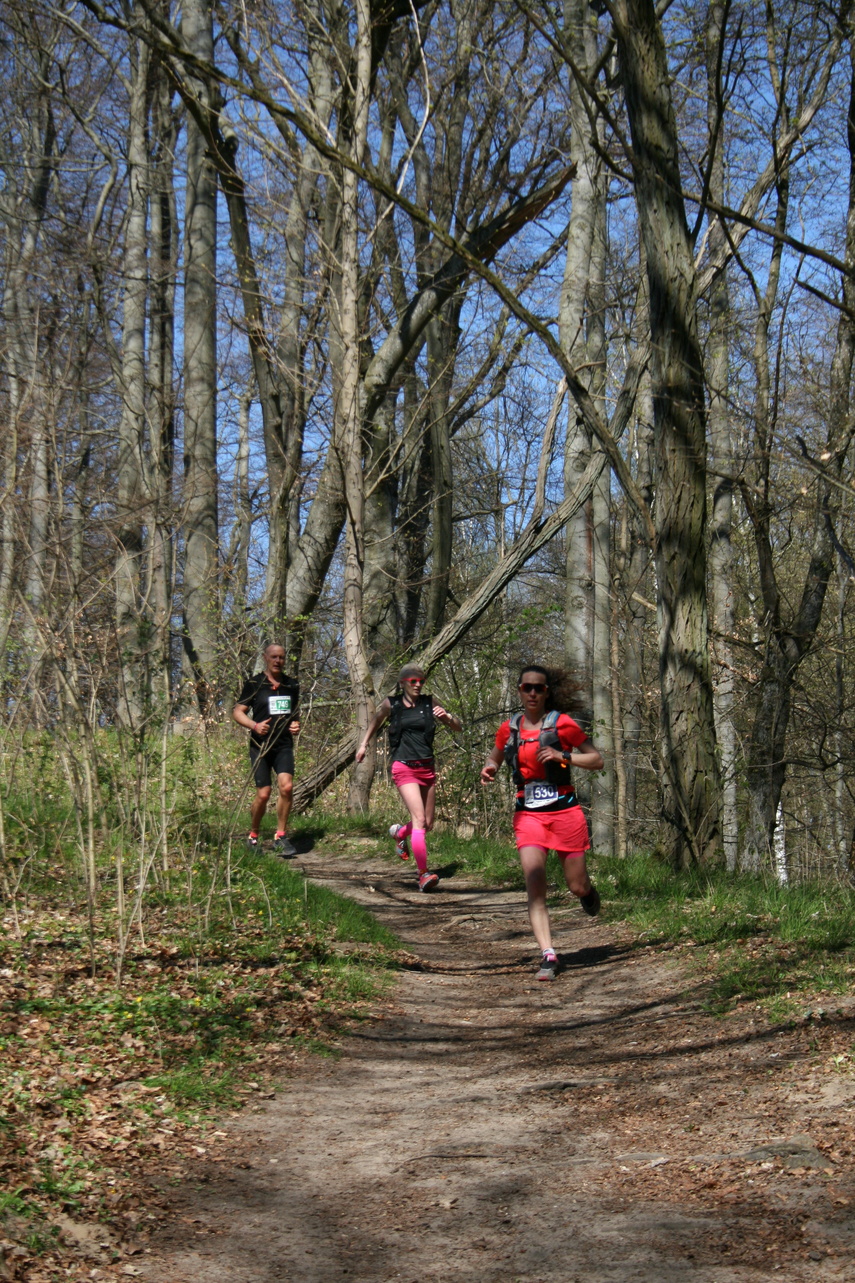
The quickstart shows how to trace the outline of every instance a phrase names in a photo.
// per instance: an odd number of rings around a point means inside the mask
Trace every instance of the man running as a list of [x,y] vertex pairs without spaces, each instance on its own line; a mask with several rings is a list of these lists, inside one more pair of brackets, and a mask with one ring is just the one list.
[[299,687],[295,680],[284,675],[285,651],[282,646],[271,642],[264,650],[265,671],[246,679],[232,714],[236,722],[250,731],[249,751],[256,792],[251,809],[251,828],[246,841],[250,850],[258,847],[260,828],[270,798],[272,774],[278,780],[277,812],[277,828],[274,840],[274,852],[287,859],[296,855],[296,850],[286,837],[287,826],[292,800],[294,765],[293,736],[301,730],[297,714]]

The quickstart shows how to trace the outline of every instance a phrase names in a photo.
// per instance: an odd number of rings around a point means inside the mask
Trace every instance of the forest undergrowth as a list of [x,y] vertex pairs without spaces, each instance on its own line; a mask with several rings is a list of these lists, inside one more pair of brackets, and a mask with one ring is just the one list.
[[[299,1055],[334,1055],[343,1031],[378,1012],[397,968],[413,960],[363,908],[305,880],[298,869],[268,854],[248,852],[240,841],[226,773],[220,796],[211,780],[196,792],[196,811],[177,790],[170,802],[169,861],[150,859],[121,814],[97,834],[95,894],[87,893],[89,855],[73,797],[55,783],[47,792],[8,788],[4,797],[4,914],[0,956],[0,1170],[0,1276],[38,1282],[70,1276],[87,1242],[108,1243],[117,1269],[133,1274],[133,1255],[167,1210],[150,1189],[146,1173],[155,1162],[178,1182],[197,1155],[214,1155],[225,1139],[221,1119],[273,1093],[275,1081]],[[819,1019],[851,992],[855,970],[855,890],[843,884],[782,886],[771,878],[747,879],[710,868],[681,875],[641,852],[625,860],[590,857],[608,920],[624,923],[639,947],[673,950],[692,974],[712,1019],[751,1003],[772,1023]],[[461,875],[493,887],[522,888],[519,864],[511,844],[439,827],[432,837],[432,862],[447,877]],[[393,794],[381,782],[371,818],[353,819],[330,813],[297,818],[292,830],[298,849],[387,852]],[[558,861],[550,856],[549,875],[556,904],[564,895]],[[853,1072],[855,1048],[838,1055],[840,1072]],[[148,840],[163,851],[152,820]]]
[[[172,840],[174,867],[149,871],[142,895],[134,896],[138,866],[125,853],[125,920],[116,907],[115,833],[99,843],[95,903],[88,896],[66,799],[56,790],[54,809],[44,795],[5,797],[5,898],[0,968],[0,1277],[41,1281],[70,1276],[89,1246],[107,1245],[117,1268],[132,1274],[141,1236],[160,1221],[166,1208],[149,1187],[152,1162],[180,1181],[188,1161],[215,1151],[224,1137],[217,1120],[273,1093],[273,1083],[300,1054],[335,1055],[341,1032],[377,1010],[395,969],[409,959],[393,936],[356,904],[307,882],[297,870],[270,854],[251,852],[226,834],[229,815],[208,814],[194,829],[189,852]],[[323,839],[330,826],[321,818],[298,825],[298,840],[309,846]],[[364,831],[364,825],[338,820],[335,830]]]

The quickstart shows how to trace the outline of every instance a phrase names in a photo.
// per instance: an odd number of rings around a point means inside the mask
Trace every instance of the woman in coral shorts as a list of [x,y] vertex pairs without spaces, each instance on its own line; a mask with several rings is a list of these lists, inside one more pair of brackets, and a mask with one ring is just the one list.
[[510,766],[517,788],[514,830],[526,883],[530,923],[543,956],[537,980],[555,980],[559,964],[552,943],[550,922],[546,902],[546,860],[549,849],[555,850],[562,863],[566,884],[589,916],[598,914],[601,900],[587,873],[585,854],[590,846],[587,824],[573,787],[570,766],[587,770],[603,769],[603,756],[567,710],[578,711],[578,687],[565,672],[528,664],[520,671],[519,688],[523,709],[501,725],[480,777],[483,785],[492,782],[503,759]]

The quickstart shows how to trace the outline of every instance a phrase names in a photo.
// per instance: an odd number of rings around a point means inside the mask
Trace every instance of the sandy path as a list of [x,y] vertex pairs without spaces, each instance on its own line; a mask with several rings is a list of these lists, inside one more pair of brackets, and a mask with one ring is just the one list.
[[521,894],[483,892],[450,877],[434,897],[413,894],[407,869],[366,857],[316,854],[300,859],[308,874],[364,901],[424,961],[426,970],[403,973],[389,1015],[349,1035],[340,1060],[308,1058],[259,1112],[229,1122],[235,1161],[199,1167],[195,1182],[168,1190],[176,1218],[152,1243],[143,1274],[157,1283],[299,1283],[474,1280],[537,1283],[663,1283],[684,1279],[715,1283],[766,1279],[821,1280],[855,1279],[852,1155],[855,1081],[827,1074],[813,1034],[754,1025],[748,1016],[716,1021],[700,1013],[684,975],[660,952],[631,950],[616,929],[587,920],[574,903],[556,915],[557,944],[569,965],[553,986],[533,983],[534,955]]

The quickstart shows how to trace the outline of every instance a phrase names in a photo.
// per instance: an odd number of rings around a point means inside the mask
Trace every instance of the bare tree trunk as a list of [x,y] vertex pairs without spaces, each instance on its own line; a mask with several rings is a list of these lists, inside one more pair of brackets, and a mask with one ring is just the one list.
[[[713,619],[714,703],[722,782],[722,840],[727,870],[736,870],[738,858],[737,773],[736,767],[737,735],[734,720],[734,667],[730,638],[734,630],[732,525],[733,515],[733,457],[729,401],[729,337],[731,318],[726,265],[712,281],[709,292],[710,311],[708,349],[709,421],[713,486],[710,568]],[[708,145],[711,155],[709,184],[711,199],[721,205],[725,204],[723,116],[720,70],[726,8],[725,0],[710,0],[706,36]],[[724,239],[719,227],[715,242]]]
[[720,846],[719,789],[710,669],[706,587],[706,450],[703,368],[697,332],[695,270],[681,191],[676,132],[665,44],[652,0],[619,0],[613,7],[620,62],[633,143],[633,164],[638,210],[647,264],[652,347],[656,476],[657,571],[665,817],[671,827],[670,856],[678,868],[715,858]]
[[851,581],[849,568],[842,558],[838,556],[837,649],[835,660],[835,728],[834,741],[836,752],[834,787],[835,804],[834,825],[837,871],[843,877],[849,873],[852,824],[852,805],[847,783],[846,741],[847,732],[846,666],[848,655],[847,649],[846,610]]
[[[593,602],[592,657],[592,691],[593,731],[604,757],[604,769],[591,777],[591,840],[596,851],[611,856],[615,848],[615,730],[612,717],[612,683],[615,679],[612,667],[611,638],[612,619],[611,520],[611,470],[607,467],[593,486],[591,512]],[[601,417],[606,418],[606,370],[607,350],[605,320],[606,220],[606,189],[605,176],[601,166],[596,176],[595,194],[597,214],[593,238],[586,337],[591,392]]]
[[[606,191],[598,115],[591,118],[590,80],[595,77],[598,57],[596,17],[588,0],[564,0],[565,41],[573,66],[570,89],[571,157],[574,168],[571,214],[562,294],[561,341],[571,361],[585,370],[583,380],[602,416],[605,405],[605,372],[607,352],[605,326]],[[594,486],[591,500],[567,528],[565,615],[565,660],[583,684],[586,701],[593,715],[592,732],[605,753],[605,771],[591,778],[584,772],[576,784],[583,802],[590,802],[592,842],[596,850],[611,854],[614,848],[614,776],[611,677],[610,471],[604,472]],[[571,402],[565,448],[564,471],[565,493],[570,493],[594,452],[599,452],[576,404]]]
[[[219,616],[217,476],[216,227],[216,173],[207,156],[205,135],[192,115],[187,119],[187,177],[185,201],[184,393],[184,543],[183,591],[185,670],[195,689],[200,710],[207,710],[216,676]],[[193,54],[209,62],[213,61],[212,13],[208,0],[186,0],[182,10],[182,35]],[[212,108],[212,87],[200,83],[197,88],[207,107]]]
[[171,638],[174,580],[173,536],[175,516],[172,496],[175,434],[174,352],[175,330],[175,293],[178,250],[178,229],[174,184],[174,150],[178,127],[166,76],[161,65],[156,66],[152,102],[153,155],[151,160],[152,186],[150,201],[151,285],[149,374],[151,405],[149,417],[150,455],[148,470],[149,583],[148,608],[154,624],[150,681],[152,697],[162,705],[168,701],[172,665]]
[[397,646],[398,630],[396,589],[397,581],[395,523],[398,471],[392,459],[395,410],[394,400],[390,396],[384,404],[367,433],[365,468],[365,485],[366,489],[364,513],[365,537],[364,595],[363,610],[366,649],[375,682],[379,680]]
[[[625,501],[615,589],[622,590],[627,623],[621,664],[625,691],[623,719],[624,755],[626,778],[626,803],[628,823],[636,816],[641,738],[645,717],[644,678],[643,659],[648,611],[640,590],[646,582],[651,556],[650,544],[637,516]],[[636,456],[636,482],[646,504],[650,507],[652,496],[653,412],[649,373],[644,372],[639,390],[637,415],[630,454]]]
[[[601,163],[596,146],[595,127],[589,118],[587,93],[579,78],[587,76],[596,62],[596,22],[588,0],[564,0],[565,41],[576,68],[570,75],[571,162],[574,167],[571,210],[560,310],[560,335],[562,345],[573,365],[586,366],[586,326],[597,223],[606,213],[600,202]],[[565,661],[583,687],[586,705],[593,709],[593,686],[594,580],[592,514],[590,505],[579,511],[567,527],[564,638]],[[564,460],[564,491],[571,494],[591,457],[591,435],[574,401],[569,401]],[[587,776],[576,783],[586,802],[591,786]]]
[[[340,379],[334,409],[342,451],[347,509],[343,608],[344,616],[343,636],[359,737],[364,735],[375,709],[373,681],[366,655],[363,628],[364,546],[364,483],[362,467],[362,417],[360,403],[359,247],[358,238],[358,181],[351,169],[344,169],[341,178],[340,284],[337,314],[334,320],[340,352]],[[351,89],[352,135],[348,141],[354,161],[361,163],[367,137],[371,66],[371,21],[368,0],[356,0],[356,45],[352,62],[353,85]],[[374,765],[371,752],[353,771],[347,805],[350,813],[367,810]]]
[[231,582],[232,600],[232,611],[236,621],[240,619],[247,603],[247,592],[249,568],[249,550],[253,522],[252,503],[249,488],[249,419],[253,398],[252,391],[248,390],[241,396],[238,420],[238,446],[235,464],[234,485],[234,501],[235,515],[233,532],[227,560],[228,574]]
[[[834,524],[840,507],[839,486],[855,429],[851,413],[851,386],[855,345],[855,61],[855,50],[850,42],[850,94],[847,125],[850,165],[842,299],[830,375],[827,439],[818,476],[810,559],[798,606],[787,619],[784,612],[786,596],[779,587],[771,534],[770,471],[772,421],[771,417],[767,341],[768,322],[774,300],[780,252],[776,244],[770,264],[766,294],[758,317],[755,360],[757,368],[758,404],[756,408],[758,476],[753,486],[742,485],[743,500],[753,523],[763,598],[764,651],[759,703],[749,742],[746,771],[749,790],[749,811],[741,862],[746,871],[759,871],[765,861],[775,858],[774,834],[786,772],[786,739],[792,702],[792,687],[800,664],[812,646],[821,619],[827,588],[834,570],[835,548]],[[777,225],[785,228],[790,177],[785,163],[779,172]],[[779,81],[779,111],[786,122],[786,104]]]
[[121,366],[122,413],[120,421],[117,472],[117,523],[115,576],[117,641],[121,658],[121,684],[117,706],[118,719],[130,728],[137,729],[143,719],[146,699],[143,670],[146,641],[141,625],[141,571],[145,493],[144,477],[146,400],[146,313],[148,286],[147,257],[149,162],[147,139],[148,91],[151,53],[146,42],[140,39],[133,49],[128,130],[128,204],[123,255],[123,312]]
[[452,554],[453,485],[450,428],[448,413],[453,377],[453,363],[459,339],[458,318],[459,303],[452,299],[429,326],[427,339],[430,428],[430,455],[432,467],[431,558],[430,580],[426,606],[425,632],[429,637],[443,625],[449,592]]
[[[276,356],[277,371],[277,412],[264,416],[265,450],[270,490],[269,549],[266,583],[267,618],[279,624],[302,613],[302,602],[290,600],[288,575],[299,536],[299,479],[302,462],[306,410],[305,339],[301,330],[306,304],[306,260],[309,216],[324,166],[316,150],[307,144],[295,174],[285,230],[285,271]],[[328,122],[333,112],[333,90],[329,55],[320,38],[321,25],[308,7],[307,31],[311,63],[310,82],[313,108],[319,120]],[[332,521],[341,529],[340,516]]]
[[619,679],[620,662],[618,598],[615,591],[612,600],[612,611],[610,643],[611,688],[614,767],[613,773],[615,790],[614,805],[615,824],[614,833],[614,853],[621,858],[626,858],[628,850],[627,778]]
[[[41,609],[47,527],[48,482],[44,387],[40,349],[40,318],[32,294],[29,277],[37,255],[41,230],[46,214],[56,139],[56,128],[50,98],[46,91],[48,52],[40,48],[38,58],[43,82],[32,91],[34,108],[31,117],[20,121],[20,135],[29,181],[24,190],[17,190],[7,179],[0,194],[0,209],[6,230],[3,310],[9,402],[9,421],[4,441],[2,552],[0,556],[0,660],[4,655],[12,618],[16,571],[20,575],[21,542],[16,517],[16,499],[21,480],[18,454],[29,438],[29,455],[32,465],[30,504],[36,503],[27,523],[30,544],[26,547],[23,580],[28,598],[37,611]],[[24,629],[32,637],[28,624]]]
[[29,513],[27,557],[26,596],[35,614],[41,614],[44,606],[46,569],[49,538],[50,500],[46,396],[42,388],[42,394],[34,397],[36,416],[33,426],[29,451],[30,477],[28,496],[28,509]]

